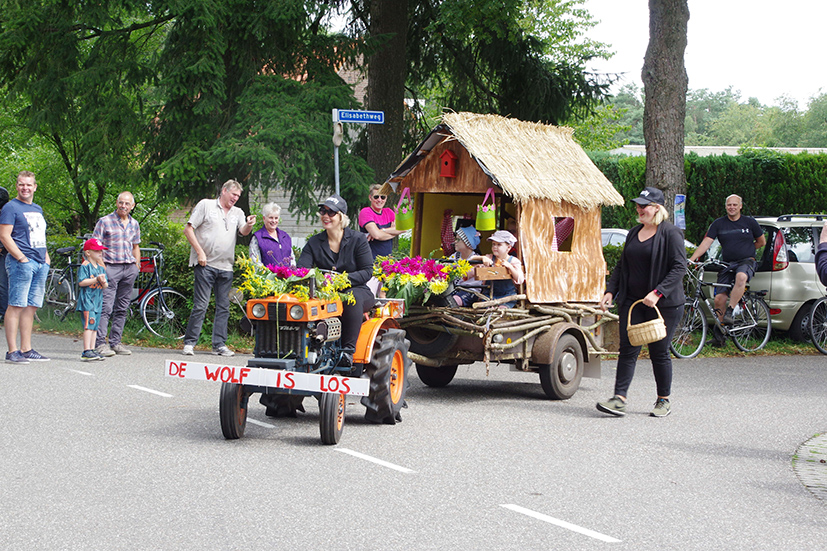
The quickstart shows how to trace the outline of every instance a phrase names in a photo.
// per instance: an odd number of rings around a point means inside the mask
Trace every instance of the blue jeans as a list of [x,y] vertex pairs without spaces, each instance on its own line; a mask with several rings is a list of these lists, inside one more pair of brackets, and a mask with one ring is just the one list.
[[230,305],[229,294],[232,286],[233,272],[220,270],[207,266],[196,265],[194,269],[194,292],[193,309],[189,319],[183,343],[187,345],[195,345],[199,338],[203,322],[205,318],[211,294],[215,293],[215,315],[213,323],[212,342],[213,350],[226,345]]
[[9,285],[8,305],[23,308],[31,306],[38,308],[42,306],[45,290],[45,285],[50,265],[31,260],[27,262],[18,262],[12,255],[7,255],[5,262]]

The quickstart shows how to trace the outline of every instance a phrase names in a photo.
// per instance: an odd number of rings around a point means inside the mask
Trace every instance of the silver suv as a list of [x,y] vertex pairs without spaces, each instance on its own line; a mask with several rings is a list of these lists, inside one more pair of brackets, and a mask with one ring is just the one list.
[[[815,271],[815,253],[827,214],[812,214],[808,215],[784,215],[777,217],[755,217],[764,231],[767,242],[763,248],[757,251],[757,270],[748,287],[753,290],[767,290],[766,301],[770,308],[773,331],[786,331],[789,338],[801,341],[809,340],[809,316],[814,302],[825,295],[825,287],[820,283]],[[720,258],[720,246],[716,239],[708,253],[712,258]],[[709,274],[713,281],[716,274]]]

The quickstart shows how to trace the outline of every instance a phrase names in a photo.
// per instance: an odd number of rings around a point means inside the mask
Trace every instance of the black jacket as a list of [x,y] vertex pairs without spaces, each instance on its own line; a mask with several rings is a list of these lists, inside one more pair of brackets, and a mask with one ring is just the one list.
[[309,238],[297,262],[297,266],[308,268],[316,267],[326,270],[331,270],[339,272],[347,272],[352,287],[364,287],[367,281],[372,277],[373,265],[373,257],[365,234],[345,228],[337,260],[329,247],[327,232],[323,231]]
[[[651,290],[657,289],[663,296],[658,302],[659,306],[672,307],[684,304],[685,298],[683,283],[687,262],[683,236],[681,231],[669,222],[665,221],[659,224],[654,238],[652,253],[651,269],[649,277],[649,286]],[[611,292],[615,300],[619,305],[625,298],[629,274],[629,269],[624,248],[619,261],[613,272],[607,287],[607,292]],[[639,225],[628,232],[626,244],[632,239],[636,239],[643,226]]]

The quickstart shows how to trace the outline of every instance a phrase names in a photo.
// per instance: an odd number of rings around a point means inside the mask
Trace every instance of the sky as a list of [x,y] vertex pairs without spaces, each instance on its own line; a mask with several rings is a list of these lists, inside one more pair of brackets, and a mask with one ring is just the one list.
[[[799,109],[806,109],[808,98],[827,92],[827,72],[823,61],[827,18],[827,2],[819,0],[688,0],[690,14],[685,62],[691,90],[707,88],[712,92],[723,91],[730,86],[740,91],[741,103],[754,96],[764,105],[777,105],[776,98],[786,94],[799,102]],[[608,61],[598,60],[587,67],[593,71],[625,73],[620,84],[635,83],[642,88],[640,75],[648,42],[648,0],[585,0],[583,5],[600,23],[587,33],[588,38],[612,45],[615,56]]]

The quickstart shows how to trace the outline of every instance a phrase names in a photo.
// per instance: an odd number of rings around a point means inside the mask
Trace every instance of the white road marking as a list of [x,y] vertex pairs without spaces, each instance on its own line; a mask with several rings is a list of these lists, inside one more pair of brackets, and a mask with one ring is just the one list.
[[275,428],[275,425],[270,424],[255,420],[248,417],[247,422],[255,425],[267,428]]
[[65,369],[72,372],[79,374],[88,376],[92,376],[93,374],[88,372],[82,371],[77,370],[68,368],[63,368]]
[[547,522],[566,529],[609,543],[617,543],[622,541],[612,537],[584,528],[568,522],[545,515],[513,504],[501,504],[500,506],[545,522]]
[[136,385],[126,385],[130,388],[136,389],[163,397],[169,398],[173,397],[173,395],[165,393],[151,389]]
[[414,473],[415,471],[366,455],[355,451],[344,448],[335,448],[335,451],[348,454],[361,459],[392,469],[405,473]]

